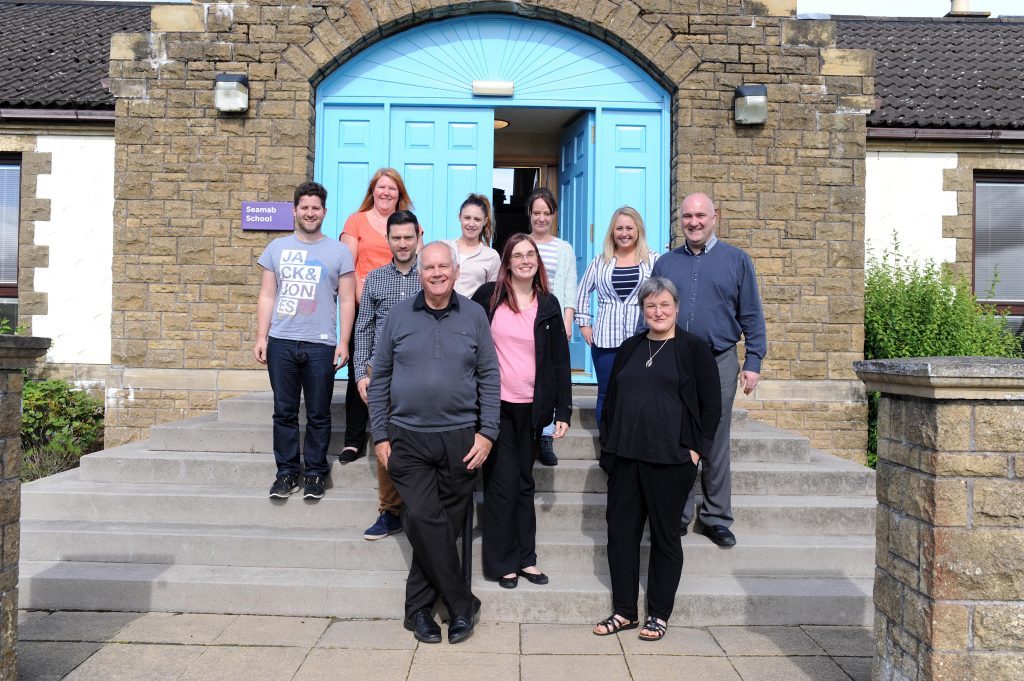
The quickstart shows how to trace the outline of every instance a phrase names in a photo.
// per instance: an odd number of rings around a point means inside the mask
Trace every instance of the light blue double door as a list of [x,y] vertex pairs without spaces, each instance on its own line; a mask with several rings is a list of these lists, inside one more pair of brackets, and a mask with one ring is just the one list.
[[[322,181],[329,190],[328,209],[338,232],[346,216],[359,205],[375,169],[390,166],[400,171],[424,231],[424,241],[456,238],[460,232],[457,216],[459,207],[469,193],[492,195],[494,160],[493,108],[475,107],[368,105],[325,106],[323,147],[330,157],[322,166]],[[662,123],[660,111],[611,110],[603,108],[584,112],[559,134],[558,187],[560,210],[558,217],[558,234],[574,246],[578,278],[601,247],[612,211],[623,205],[635,206],[644,216],[653,249],[668,241],[664,226]],[[570,344],[575,381],[580,383],[594,380],[589,350],[576,330]]]

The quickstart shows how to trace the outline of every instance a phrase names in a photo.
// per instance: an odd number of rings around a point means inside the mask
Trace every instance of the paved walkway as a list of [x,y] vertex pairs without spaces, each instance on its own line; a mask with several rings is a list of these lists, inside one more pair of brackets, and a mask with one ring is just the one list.
[[635,630],[610,637],[595,637],[586,625],[480,623],[470,639],[456,646],[418,644],[397,620],[358,620],[197,614],[21,611],[19,618],[19,678],[24,681],[73,680],[131,681],[162,680],[302,681],[369,678],[375,681],[546,681],[661,681],[870,681],[871,630],[859,627],[805,626],[769,626],[688,628],[670,627],[666,638],[657,644],[638,641]]

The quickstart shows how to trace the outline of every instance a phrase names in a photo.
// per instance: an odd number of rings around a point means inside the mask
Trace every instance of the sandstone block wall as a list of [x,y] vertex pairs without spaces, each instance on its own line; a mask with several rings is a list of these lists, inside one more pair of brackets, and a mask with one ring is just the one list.
[[890,360],[859,363],[858,372],[871,389],[883,392],[879,412],[878,439],[875,617],[876,646],[873,679],[884,681],[956,681],[1024,678],[1024,421],[1024,361],[977,358],[944,358],[931,360]]
[[[181,394],[179,375],[192,371],[251,373],[257,368],[251,355],[259,277],[253,262],[272,235],[241,232],[236,214],[242,200],[289,200],[293,186],[313,175],[315,86],[338,65],[368,45],[422,22],[481,12],[506,13],[560,23],[602,39],[635,61],[672,93],[671,205],[675,215],[683,196],[698,189],[712,194],[722,209],[722,237],[751,252],[759,271],[771,345],[758,393],[739,403],[757,418],[805,433],[817,447],[863,461],[866,440],[866,405],[850,363],[862,356],[865,113],[871,108],[873,62],[869,52],[835,49],[832,23],[794,20],[795,0],[603,0],[597,3],[556,0],[442,2],[438,0],[332,0],[316,3],[264,1],[164,6],[154,10],[152,33],[119,35],[112,38],[111,87],[116,96],[116,181],[112,375],[130,376],[134,369],[159,370],[173,387],[152,378],[146,386],[112,380],[108,387],[107,446],[143,437],[149,424],[179,418],[205,408]],[[765,126],[735,126],[731,114],[734,88],[743,83],[768,85],[771,117]],[[215,74],[246,73],[250,80],[250,110],[242,116],[217,115],[211,99]]]
[[17,679],[16,651],[18,608],[18,567],[20,551],[20,519],[21,405],[23,379],[21,369],[31,366],[37,357],[44,355],[50,344],[50,339],[7,335],[0,337],[0,679]]

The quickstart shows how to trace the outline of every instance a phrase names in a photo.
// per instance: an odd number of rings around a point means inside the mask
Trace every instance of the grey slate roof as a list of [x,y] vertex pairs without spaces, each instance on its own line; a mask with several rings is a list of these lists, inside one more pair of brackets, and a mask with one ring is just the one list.
[[869,127],[890,127],[966,129],[1024,129],[1024,22],[1019,19],[972,20],[958,19],[891,19],[856,17],[835,17],[837,48],[875,49],[876,93],[882,104],[868,118]]
[[113,109],[115,99],[100,82],[108,76],[110,40],[112,34],[122,32],[144,32],[150,29],[150,7],[112,4],[49,4],[0,2],[0,107],[13,107],[87,109]]

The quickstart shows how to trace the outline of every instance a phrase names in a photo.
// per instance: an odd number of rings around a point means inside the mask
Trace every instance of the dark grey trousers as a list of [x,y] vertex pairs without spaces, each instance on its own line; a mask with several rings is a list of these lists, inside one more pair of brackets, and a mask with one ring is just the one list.
[[[722,525],[728,527],[734,523],[731,505],[731,456],[730,445],[732,410],[737,390],[738,377],[740,369],[735,347],[716,356],[716,361],[720,377],[722,412],[711,451],[702,458],[699,477],[703,499],[698,517],[705,526]],[[687,525],[694,517],[695,495],[691,494],[687,498],[682,517],[682,524]]]

